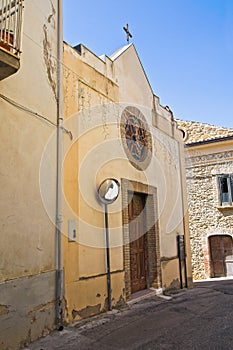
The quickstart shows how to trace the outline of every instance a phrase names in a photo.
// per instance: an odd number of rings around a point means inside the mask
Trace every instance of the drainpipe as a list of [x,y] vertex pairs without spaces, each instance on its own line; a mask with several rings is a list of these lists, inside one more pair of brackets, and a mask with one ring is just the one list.
[[56,321],[57,329],[61,331],[63,328],[63,309],[62,305],[63,297],[63,275],[62,252],[62,172],[63,150],[63,96],[62,73],[63,49],[63,41],[62,28],[63,24],[62,19],[62,0],[57,0],[58,11],[57,16],[57,156],[56,179],[56,253],[55,251],[56,257]]

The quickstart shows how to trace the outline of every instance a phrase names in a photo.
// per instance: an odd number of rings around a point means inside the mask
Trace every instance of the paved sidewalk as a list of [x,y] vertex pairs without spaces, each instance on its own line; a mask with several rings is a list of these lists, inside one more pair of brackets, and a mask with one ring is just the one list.
[[149,349],[158,350],[162,349],[181,350],[233,350],[233,280],[225,279],[195,283],[194,289],[186,289],[171,295],[173,298],[151,296],[134,304],[127,305],[122,309],[103,314],[77,323],[66,328],[61,332],[55,331],[48,336],[32,344],[26,349],[35,350],[50,350],[54,349],[71,350],[77,349],[81,350],[94,349],[106,350],[123,349]]

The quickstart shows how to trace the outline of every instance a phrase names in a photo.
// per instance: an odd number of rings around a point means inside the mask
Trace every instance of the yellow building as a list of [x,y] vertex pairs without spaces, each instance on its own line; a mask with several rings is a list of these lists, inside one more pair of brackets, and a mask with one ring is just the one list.
[[[136,296],[138,292],[150,289],[154,292],[185,286],[191,282],[189,236],[186,215],[185,182],[183,168],[183,144],[169,107],[162,107],[153,93],[134,46],[128,45],[111,56],[98,57],[83,46],[73,48],[65,43],[63,56],[61,0],[25,1],[0,1],[1,34],[0,39],[0,74],[1,158],[0,181],[1,186],[0,279],[0,350],[15,349],[24,346],[55,328],[62,329],[63,321],[70,322],[120,305]],[[108,205],[101,202],[100,193],[108,204],[113,196],[115,201]],[[108,187],[103,185],[108,178],[115,180],[107,183]]]
[[[64,44],[64,127],[72,132],[72,139],[66,138],[64,145],[63,234],[64,282],[66,313],[66,318],[68,322],[95,314],[109,308],[118,306],[136,296],[139,291],[150,289],[158,293],[165,289],[179,288],[191,283],[189,239],[186,210],[186,202],[182,138],[168,106],[162,108],[158,97],[154,95],[135,48],[132,44],[125,46],[109,57],[105,56],[98,57],[81,44],[73,48]],[[107,179],[114,179],[120,185],[119,194],[114,202],[106,206],[99,200],[98,191],[100,186]],[[106,224],[109,236],[109,251],[106,245]],[[105,212],[106,208],[108,212],[107,223]],[[186,259],[183,251],[186,245]],[[178,248],[177,244],[178,238],[180,243]],[[110,257],[108,262],[108,250]]]
[[[50,160],[47,169],[41,168],[41,160],[44,154],[45,147],[52,134],[56,133],[58,112],[57,104],[58,88],[57,80],[58,30],[58,0],[33,1],[29,0],[6,1],[0,0],[0,112],[1,124],[0,131],[1,159],[0,180],[1,190],[0,213],[0,261],[0,350],[17,349],[47,333],[56,326],[56,313],[55,309],[56,291],[56,260],[55,233],[56,211],[56,141],[52,143],[47,155]],[[46,192],[51,214],[51,221],[44,207],[42,192]],[[47,188],[41,176],[46,170]]]

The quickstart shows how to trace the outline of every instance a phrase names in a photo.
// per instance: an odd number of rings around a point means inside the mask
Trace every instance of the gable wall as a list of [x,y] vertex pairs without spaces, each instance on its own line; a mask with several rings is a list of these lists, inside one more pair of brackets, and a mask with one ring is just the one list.
[[[184,233],[183,210],[185,199],[181,184],[183,180],[183,171],[181,170],[182,144],[168,111],[158,108],[159,113],[169,126],[163,125],[160,130],[153,125],[154,97],[134,49],[130,48],[120,57],[113,62],[114,77],[103,68],[104,62],[99,62],[98,58],[91,55],[89,63],[86,51],[84,57],[65,45],[64,58],[64,69],[65,127],[73,132],[73,140],[65,139],[64,184],[64,219],[63,223],[64,243],[64,264],[66,268],[65,282],[67,313],[67,320],[72,321],[107,309],[107,292],[105,258],[105,237],[103,207],[98,200],[96,191],[99,185],[106,178],[115,178],[120,182],[125,181],[137,183],[139,188],[144,188],[148,185],[157,189],[156,194],[157,211],[159,216],[160,254],[163,259],[161,263],[162,275],[162,286],[166,288],[179,286],[179,271],[176,242],[176,235]],[[130,163],[124,150],[121,134],[121,118],[123,110],[129,105],[139,108],[147,121],[152,138],[152,161],[146,170],[140,171]],[[125,290],[124,241],[122,222],[122,212],[125,202],[121,191],[115,203],[109,206],[110,243],[111,247],[111,265],[113,289],[113,306],[117,306],[126,299],[126,294],[130,292]],[[71,243],[68,238],[68,220],[75,220],[77,231],[77,239]],[[188,266],[188,273],[190,278],[190,270]],[[100,63],[101,67],[97,68]]]

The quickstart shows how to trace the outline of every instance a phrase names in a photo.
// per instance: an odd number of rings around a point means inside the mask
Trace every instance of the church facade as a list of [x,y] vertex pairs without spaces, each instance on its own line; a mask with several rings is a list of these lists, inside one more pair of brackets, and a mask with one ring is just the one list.
[[[0,19],[5,32],[0,39],[1,164],[0,176],[1,190],[1,223],[0,246],[1,257],[0,280],[0,348],[4,350],[23,347],[56,328],[60,330],[65,324],[121,305],[135,297],[138,292],[160,293],[165,290],[188,286],[191,282],[191,272],[188,225],[186,214],[186,203],[183,148],[182,140],[170,110],[160,105],[159,98],[154,95],[134,46],[128,45],[111,56],[98,57],[82,45],[74,48],[62,42],[62,1],[48,0],[34,2],[27,0],[1,1]],[[5,19],[18,15],[9,21]],[[13,28],[15,22],[19,27]]]
[[[166,290],[188,286],[192,282],[191,270],[184,167],[182,138],[169,108],[161,106],[158,97],[154,95],[135,48],[132,44],[125,46],[109,57],[105,56],[98,57],[84,46],[79,45],[74,48],[64,43],[64,104],[65,128],[72,132],[72,140],[66,137],[64,145],[64,175],[63,260],[65,273],[64,282],[66,313],[66,320],[70,322],[108,309],[109,305],[117,307],[136,296],[138,291],[149,290],[159,293]],[[97,192],[101,184],[110,179],[117,181],[119,188],[119,194],[113,204],[103,205]],[[106,247],[106,224],[109,236],[109,241]],[[108,281],[110,277],[111,282],[110,295]]]

